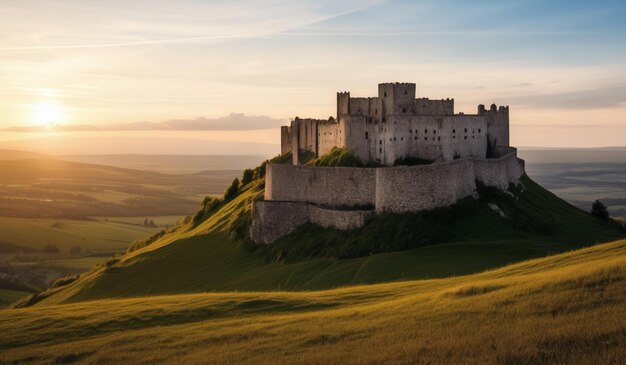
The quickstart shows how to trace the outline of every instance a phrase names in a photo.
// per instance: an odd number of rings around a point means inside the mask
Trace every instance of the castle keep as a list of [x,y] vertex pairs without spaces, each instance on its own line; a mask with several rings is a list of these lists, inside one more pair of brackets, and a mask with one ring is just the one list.
[[[517,158],[516,149],[509,146],[509,107],[492,105],[488,110],[480,104],[476,114],[454,114],[454,99],[436,100],[415,97],[415,83],[386,83],[378,85],[378,97],[352,98],[348,92],[337,93],[337,117],[326,120],[294,118],[290,126],[281,127],[281,154],[292,154],[293,165],[267,164],[264,200],[254,203],[250,236],[257,243],[269,244],[307,222],[340,229],[360,228],[372,214],[386,211],[400,213],[432,209],[453,204],[463,198],[476,195],[477,183],[504,189],[524,175],[524,161]],[[335,147],[342,147],[354,153],[363,163],[378,167],[322,167],[301,164],[301,156],[309,155],[322,156]],[[398,166],[399,162],[412,159],[431,163],[414,166]]]
[[334,147],[342,147],[352,151],[365,163],[375,163],[390,166],[399,159],[416,158],[431,161],[450,161],[463,157],[486,158],[495,146],[509,146],[509,107],[492,105],[488,110],[482,105],[478,106],[477,114],[454,114],[454,99],[432,100],[425,98],[415,98],[415,83],[384,83],[378,85],[378,97],[352,98],[349,92],[337,93],[337,117],[324,120],[295,118],[289,126],[281,127],[281,154],[292,153],[294,164],[299,164],[299,158],[305,150],[311,152],[316,156],[324,155]]

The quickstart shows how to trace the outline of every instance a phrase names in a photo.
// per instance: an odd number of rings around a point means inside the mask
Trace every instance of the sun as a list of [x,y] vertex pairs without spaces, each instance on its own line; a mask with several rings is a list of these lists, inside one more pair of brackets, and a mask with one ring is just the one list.
[[61,123],[65,121],[65,114],[63,108],[58,104],[54,102],[43,102],[38,104],[34,105],[33,109],[32,118],[32,122],[37,125],[46,127]]

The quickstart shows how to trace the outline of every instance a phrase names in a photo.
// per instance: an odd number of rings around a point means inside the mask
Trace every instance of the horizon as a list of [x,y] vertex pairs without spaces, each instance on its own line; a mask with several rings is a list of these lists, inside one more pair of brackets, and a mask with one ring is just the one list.
[[[289,2],[278,0],[267,7],[251,2],[236,5],[225,2],[190,2],[175,6],[165,1],[105,4],[70,1],[61,5],[34,0],[2,6],[8,20],[0,26],[4,36],[0,49],[0,149],[9,140],[30,139],[42,130],[121,131],[186,130],[190,140],[201,131],[226,131],[230,124],[251,133],[257,129],[275,128],[296,116],[322,118],[335,114],[335,92],[347,90],[354,96],[376,96],[376,84],[389,81],[416,82],[418,97],[455,98],[455,112],[475,113],[477,104],[511,105],[511,143],[535,147],[588,147],[623,146],[626,139],[626,52],[621,45],[626,37],[626,27],[621,20],[626,13],[626,5],[609,0],[604,7],[577,1],[562,9],[557,2],[529,1],[519,4],[484,1],[471,5],[458,1],[412,3],[403,1]],[[49,132],[38,136],[44,142],[61,135]],[[250,140],[254,134],[243,137],[239,142]],[[173,121],[184,126],[166,126]]]

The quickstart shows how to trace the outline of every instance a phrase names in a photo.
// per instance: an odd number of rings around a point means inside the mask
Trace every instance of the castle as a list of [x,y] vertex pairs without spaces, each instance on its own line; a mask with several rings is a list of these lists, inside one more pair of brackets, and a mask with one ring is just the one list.
[[494,105],[488,110],[480,104],[476,115],[454,114],[454,99],[432,100],[425,98],[415,98],[415,83],[384,83],[378,85],[378,97],[352,98],[349,92],[337,93],[337,117],[324,120],[295,118],[289,126],[281,127],[281,154],[292,153],[294,164],[298,164],[302,151],[310,151],[316,156],[324,155],[334,147],[342,147],[354,152],[363,163],[374,163],[391,166],[399,159],[414,158],[430,161],[449,161],[465,157],[486,158],[495,146],[509,146],[509,108],[502,106],[498,108]]
[[[492,105],[488,111],[482,104],[478,106],[477,114],[454,114],[454,99],[436,100],[415,97],[415,83],[384,83],[378,85],[378,97],[352,98],[348,92],[337,93],[337,116],[326,120],[294,118],[290,126],[281,127],[281,155],[291,154],[293,164],[267,164],[266,169],[264,199],[253,203],[250,236],[256,243],[269,244],[307,222],[339,229],[353,229],[363,226],[371,215],[386,211],[399,213],[433,209],[453,204],[464,197],[477,196],[477,183],[506,189],[524,174],[524,161],[517,158],[517,150],[509,146],[509,107]],[[342,147],[354,153],[367,167],[325,167],[304,165],[302,159],[306,155],[323,156],[335,147]],[[416,166],[400,166],[410,159],[424,163]]]

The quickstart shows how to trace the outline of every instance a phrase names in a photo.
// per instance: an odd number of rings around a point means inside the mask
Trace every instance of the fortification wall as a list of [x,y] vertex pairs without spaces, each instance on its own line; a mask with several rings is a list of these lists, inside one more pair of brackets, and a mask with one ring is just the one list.
[[323,227],[331,227],[344,230],[359,228],[363,226],[372,213],[372,211],[364,211],[360,210],[350,211],[346,211],[326,209],[305,203],[266,201],[257,201],[253,203],[252,212],[253,221],[249,232],[252,240],[257,243],[264,244],[269,244],[290,233],[299,226],[308,222],[314,223]]
[[291,126],[281,126],[281,154],[284,155],[292,152],[292,147],[291,142],[292,144]]
[[466,159],[448,163],[419,166],[387,168],[377,169],[376,176],[376,211],[406,212],[432,209],[453,204],[460,199],[474,194],[476,187],[473,177],[473,161]]
[[390,211],[399,213],[433,209],[453,204],[463,198],[476,195],[476,180],[486,185],[506,189],[510,183],[516,183],[524,172],[524,163],[516,157],[516,149],[509,147],[497,147],[493,152],[500,157],[491,159],[480,159],[468,158],[428,165],[405,167],[361,168],[282,165],[269,164],[266,173],[265,201],[255,202],[253,208],[253,223],[250,229],[251,238],[258,243],[270,243],[294,230],[298,226],[307,222],[340,229],[353,229],[363,226],[373,210],[335,210],[327,207],[374,205],[376,212]]
[[429,165],[387,168],[379,168],[376,172],[376,211],[406,212],[432,209],[453,204],[458,200],[475,194],[477,188],[476,184],[477,180],[486,185],[506,189],[510,183],[516,183],[524,172],[524,163],[516,157],[516,148],[501,148],[497,150],[503,157],[491,159],[479,159],[469,158]]
[[421,115],[454,115],[454,99],[431,100],[427,98],[419,98],[415,100],[415,108],[416,114]]
[[351,115],[369,116],[369,98],[363,97],[357,98],[349,98],[349,110]]
[[315,203],[326,206],[354,206],[373,205],[375,201],[375,184],[376,180],[375,170],[371,168],[331,167],[268,164],[266,170],[265,200]]
[[487,121],[485,117],[473,115],[456,115],[452,116],[389,116],[386,123],[370,126],[371,134],[374,143],[368,143],[370,160],[391,166],[398,158],[413,157],[434,161],[450,161],[455,159],[467,157],[484,158],[487,153]]

